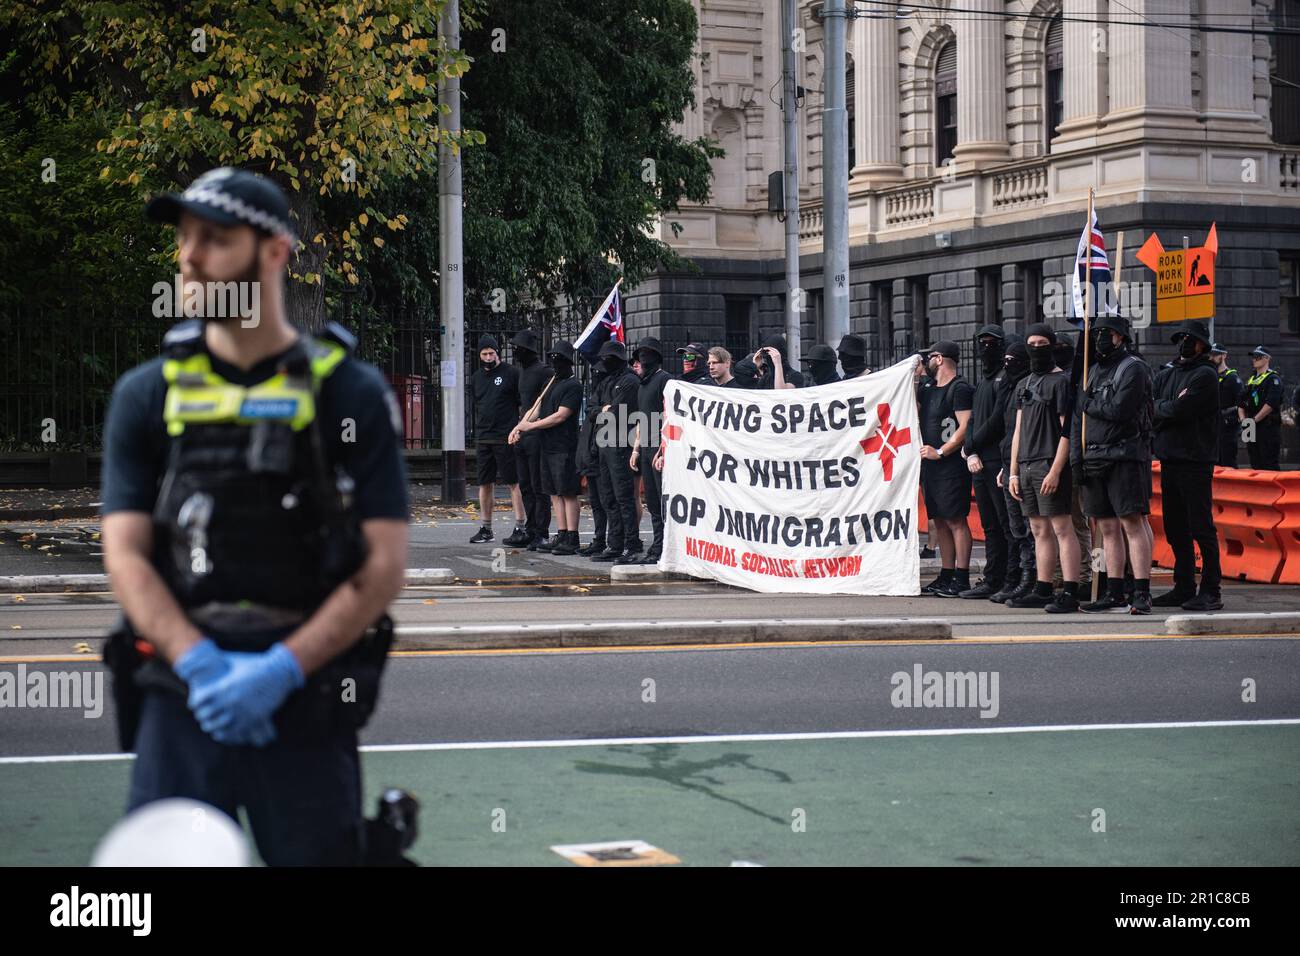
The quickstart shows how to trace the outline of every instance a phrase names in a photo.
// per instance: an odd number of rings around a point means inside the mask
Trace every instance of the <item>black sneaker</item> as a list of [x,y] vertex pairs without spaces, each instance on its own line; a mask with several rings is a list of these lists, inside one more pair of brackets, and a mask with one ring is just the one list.
[[1152,607],[1180,607],[1197,596],[1193,592],[1175,588],[1158,596],[1151,601]]
[[1012,598],[1006,602],[1007,606],[1015,608],[1044,608],[1050,605],[1053,601],[1052,595],[1043,595],[1039,594],[1035,591],[1031,590],[1031,592],[1019,598]]
[[1022,579],[1020,583],[1010,595],[1004,601],[1000,602],[1008,606],[1014,606],[1013,602],[1024,598],[1034,593],[1036,588],[1037,582],[1036,577],[1032,575]]
[[501,542],[508,547],[520,547],[525,546],[529,543],[530,535],[524,527],[517,525],[512,533]]
[[940,585],[930,592],[931,596],[946,598],[958,598],[965,589],[962,583],[955,578],[953,578]]
[[936,578],[921,588],[921,594],[934,594],[939,588],[947,585],[952,580],[952,569],[942,570]]
[[546,536],[538,532],[532,532],[525,549],[531,552],[538,551],[540,546],[546,542]]
[[604,539],[595,539],[587,545],[577,550],[577,554],[590,557],[600,553],[606,549],[606,543]]
[[1009,580],[1004,583],[1003,587],[994,594],[990,595],[989,600],[995,603],[1004,604],[1017,592],[1020,586],[1020,581],[1018,578]]
[[623,552],[621,548],[608,547],[597,554],[591,555],[590,559],[594,562],[613,562],[617,560]]
[[963,599],[972,599],[970,600],[982,599],[986,600],[990,598],[1001,590],[1001,586],[994,586],[988,583],[985,579],[981,578],[974,587],[961,591],[957,596]]
[[936,550],[928,546],[923,546],[920,550],[920,557],[923,559],[933,559],[936,555]]
[[1185,602],[1181,606],[1184,610],[1202,612],[1221,610],[1224,606],[1219,594],[1215,593],[1201,593]]
[[494,537],[492,530],[486,526],[482,526],[470,540],[470,543],[483,543],[492,541]]
[[1077,612],[1080,608],[1077,596],[1062,590],[1056,594],[1054,600],[1045,606],[1044,610],[1048,613],[1060,614]]
[[1092,613],[1111,612],[1128,612],[1130,603],[1121,596],[1106,593],[1101,595],[1097,601],[1082,605],[1079,609],[1084,612]]
[[1137,615],[1147,615],[1151,613],[1153,603],[1149,591],[1145,591],[1135,590],[1130,602],[1129,613]]
[[540,552],[553,552],[555,548],[559,546],[567,533],[558,531],[549,538],[538,542],[536,550]]

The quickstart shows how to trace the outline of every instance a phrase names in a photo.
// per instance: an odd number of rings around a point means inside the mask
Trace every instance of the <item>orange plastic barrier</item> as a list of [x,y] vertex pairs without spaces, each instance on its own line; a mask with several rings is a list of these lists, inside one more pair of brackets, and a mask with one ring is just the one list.
[[1213,493],[1214,520],[1219,534],[1223,575],[1264,583],[1276,582],[1283,563],[1283,552],[1277,529],[1283,518],[1276,506],[1283,493],[1283,486],[1279,482],[1280,472],[1256,471],[1216,467],[1214,472]]
[[1300,472],[1272,472],[1271,474],[1281,493],[1274,506],[1280,517],[1279,523],[1274,530],[1283,554],[1283,563],[1276,579],[1277,583],[1300,584]]

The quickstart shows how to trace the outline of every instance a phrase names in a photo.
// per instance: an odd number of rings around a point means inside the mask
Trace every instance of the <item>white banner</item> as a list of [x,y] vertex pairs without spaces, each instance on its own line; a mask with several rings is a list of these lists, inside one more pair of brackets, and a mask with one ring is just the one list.
[[670,382],[665,392],[664,547],[658,567],[763,592],[836,593],[874,595],[915,595],[920,592],[917,511],[921,440],[913,380],[914,357],[862,378],[811,388],[757,391]]

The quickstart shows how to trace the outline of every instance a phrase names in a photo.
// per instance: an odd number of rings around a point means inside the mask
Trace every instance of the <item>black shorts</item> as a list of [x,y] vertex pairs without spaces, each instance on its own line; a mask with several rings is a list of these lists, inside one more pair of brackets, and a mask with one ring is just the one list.
[[1084,514],[1091,518],[1107,518],[1140,514],[1147,515],[1150,511],[1151,479],[1151,462],[1127,461],[1117,461],[1098,474],[1085,473],[1081,488],[1081,503]]
[[566,497],[573,497],[580,494],[581,479],[576,466],[575,456],[571,453],[544,453],[542,460],[541,490],[543,494]]
[[476,445],[476,478],[479,485],[498,483],[512,485],[518,483],[515,448],[507,443],[481,443]]
[[1048,517],[1073,514],[1073,502],[1071,474],[1068,468],[1063,469],[1057,488],[1050,494],[1042,494],[1042,482],[1051,468],[1052,461],[1044,459],[1019,464],[1019,488],[1022,514],[1026,517]]
[[926,509],[928,517],[952,520],[964,519],[969,515],[972,489],[971,477],[964,460],[957,456],[947,461],[923,461],[921,481]]

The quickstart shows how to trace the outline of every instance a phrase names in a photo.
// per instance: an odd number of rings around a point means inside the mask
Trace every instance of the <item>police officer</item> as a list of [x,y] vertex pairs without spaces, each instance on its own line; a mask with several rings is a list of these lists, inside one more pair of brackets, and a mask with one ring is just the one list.
[[646,337],[637,344],[636,355],[642,369],[636,409],[640,412],[638,428],[639,447],[633,451],[629,464],[642,478],[646,507],[651,516],[653,539],[643,558],[634,563],[645,564],[657,564],[662,552],[664,528],[663,524],[661,493],[662,473],[652,466],[660,445],[664,390],[672,377],[662,367],[662,347],[656,337]]
[[921,591],[941,597],[955,597],[971,588],[969,570],[972,539],[967,521],[971,496],[971,475],[961,457],[961,449],[969,428],[974,389],[956,370],[961,351],[955,342],[944,340],[928,349],[927,370],[931,386],[922,390],[919,411],[921,435],[922,485],[927,513],[934,522],[942,565],[940,575]]
[[[1075,479],[1080,483],[1083,514],[1095,520],[1104,544],[1108,576],[1106,594],[1080,609],[1091,612],[1124,611],[1134,614],[1150,614],[1151,541],[1146,523],[1151,493],[1151,377],[1145,363],[1125,347],[1131,337],[1126,319],[1116,315],[1105,315],[1094,322],[1092,349],[1097,358],[1096,367],[1091,369],[1087,388],[1080,391],[1071,434],[1071,465]],[[1124,583],[1126,553],[1132,565],[1135,584],[1132,599],[1126,599]]]
[[1003,464],[999,447],[1005,432],[1005,410],[1011,395],[1012,380],[1005,368],[1005,336],[1001,326],[990,324],[982,327],[974,337],[982,375],[975,389],[970,422],[963,445],[967,467],[972,476],[975,496],[985,540],[985,567],[983,579],[974,587],[962,592],[959,596],[966,599],[987,599],[1003,590],[1007,572],[1007,550],[1011,535],[1004,496],[996,481]]
[[[551,517],[551,505],[549,497],[542,490],[543,457],[541,433],[527,432],[515,446],[515,451],[520,489],[526,515],[526,528],[529,538],[525,548],[530,551],[546,550]],[[553,370],[541,357],[542,347],[540,335],[532,329],[523,329],[514,336],[511,343],[515,352],[515,360],[520,367],[519,384],[521,407],[525,415],[533,408],[553,378]]]
[[476,475],[478,485],[481,527],[469,543],[490,543],[494,537],[492,526],[496,482],[500,481],[509,487],[516,521],[515,529],[502,543],[514,547],[528,544],[523,498],[519,490],[514,448],[506,441],[520,414],[519,373],[515,368],[500,361],[496,338],[485,334],[479,340],[479,366],[470,378],[475,406]]
[[831,349],[828,345],[819,344],[813,346],[800,361],[810,366],[809,374],[813,385],[820,385],[833,383],[842,380],[836,371],[838,357],[835,350]]
[[[1208,353],[1212,345],[1204,322],[1188,320],[1170,338],[1178,347],[1178,357],[1156,375],[1154,391],[1153,451],[1161,463],[1162,509],[1166,537],[1175,555],[1174,588],[1152,600],[1155,607],[1179,607],[1195,611],[1221,610],[1219,541],[1213,519],[1212,475],[1219,452],[1219,380]],[[1199,595],[1196,590],[1194,541],[1202,555],[1203,571]]]
[[601,469],[601,492],[609,517],[608,543],[605,550],[591,556],[591,561],[633,563],[642,552],[635,498],[635,482],[629,459],[634,443],[630,434],[640,386],[639,377],[628,367],[627,352],[623,343],[612,340],[603,344],[598,355],[608,375],[603,388],[598,424],[598,440]]
[[[1270,368],[1271,355],[1262,345],[1250,353],[1254,372],[1245,384],[1238,412],[1243,439],[1246,444],[1251,468],[1257,470],[1280,470],[1281,428],[1281,408],[1283,400],[1283,384],[1280,374]],[[1254,419],[1253,427],[1246,419]]]
[[843,336],[837,348],[837,355],[845,379],[854,378],[868,371],[866,360],[866,345],[861,336],[851,333]]
[[1209,353],[1210,360],[1215,366],[1218,378],[1219,398],[1218,410],[1219,422],[1218,445],[1218,465],[1225,467],[1236,467],[1238,456],[1238,440],[1240,433],[1240,421],[1237,411],[1243,395],[1243,384],[1236,370],[1228,366],[1226,347],[1214,342]]
[[676,353],[681,357],[682,369],[679,380],[689,384],[713,384],[707,365],[707,348],[698,342],[691,342],[687,346],[676,349]]
[[[403,585],[408,508],[400,441],[401,421],[392,392],[376,369],[351,357],[352,338],[337,325],[315,339],[289,325],[284,308],[284,274],[296,243],[285,196],[269,179],[224,167],[204,174],[182,193],[156,197],[147,208],[152,219],[175,225],[179,268],[185,282],[254,282],[258,313],[241,316],[210,315],[175,326],[163,341],[163,355],[128,372],[115,387],[106,423],[103,480],[104,563],[127,624],[111,636],[104,653],[113,668],[125,743],[134,750],[129,808],[172,796],[201,800],[234,817],[243,806],[262,857],[270,865],[357,864],[364,853],[357,732],[372,708],[392,629],[384,611]],[[355,679],[353,703],[338,691],[345,676]]]

